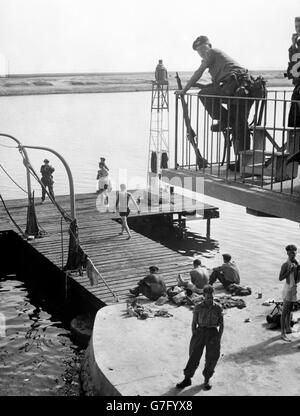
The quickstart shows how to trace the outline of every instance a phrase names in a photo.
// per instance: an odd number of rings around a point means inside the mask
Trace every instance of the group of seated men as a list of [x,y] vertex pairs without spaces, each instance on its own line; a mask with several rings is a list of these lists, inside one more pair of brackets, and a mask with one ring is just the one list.
[[[223,263],[220,267],[213,268],[211,275],[207,269],[198,258],[193,261],[193,268],[190,272],[190,281],[184,281],[180,274],[178,277],[178,285],[182,286],[191,291],[199,294],[203,292],[204,286],[208,284],[213,285],[218,279],[226,290],[232,284],[240,284],[240,278],[239,271],[235,262],[231,258],[231,254],[223,254]],[[158,274],[160,269],[156,266],[151,266],[149,269],[149,273],[146,277],[139,281],[138,285],[134,288],[130,289],[130,293],[135,296],[141,294],[151,300],[155,301],[162,296],[166,296],[167,292],[167,288],[163,278]]]

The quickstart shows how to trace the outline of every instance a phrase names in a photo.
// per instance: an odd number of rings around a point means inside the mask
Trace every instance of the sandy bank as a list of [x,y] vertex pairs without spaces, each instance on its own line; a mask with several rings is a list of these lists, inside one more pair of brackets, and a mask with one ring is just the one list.
[[[0,78],[0,96],[30,95],[49,94],[91,93],[131,92],[140,91],[150,91],[155,74],[150,73],[136,73],[92,74],[65,75],[61,74],[55,75],[36,75],[12,76],[4,78]],[[253,77],[259,74],[263,75],[268,82],[268,87],[279,87],[286,88],[291,87],[291,82],[283,77],[283,71],[252,71]],[[169,75],[170,90],[175,90],[177,86],[175,77],[175,73],[171,72]],[[188,80],[192,73],[190,72],[184,72],[180,74],[183,84]]]

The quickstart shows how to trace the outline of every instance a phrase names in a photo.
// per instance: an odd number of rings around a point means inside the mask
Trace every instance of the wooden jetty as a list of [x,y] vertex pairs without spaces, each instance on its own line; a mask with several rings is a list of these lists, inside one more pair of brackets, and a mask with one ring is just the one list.
[[[124,300],[128,297],[129,291],[147,272],[150,265],[157,265],[168,286],[176,283],[176,275],[187,272],[191,269],[191,259],[190,259],[139,233],[132,230],[132,240],[126,240],[127,235],[120,236],[119,214],[112,212],[99,212],[97,205],[97,195],[93,193],[76,195],[76,214],[79,231],[79,237],[80,245],[99,271],[104,280],[100,280],[97,285],[91,286],[85,271],[82,276],[72,274],[69,278],[74,280],[91,294],[107,305]],[[68,252],[69,236],[69,224],[64,221],[56,207],[48,199],[44,204],[36,203],[36,211],[39,227],[45,231],[45,236],[27,242],[60,269],[66,264]],[[186,218],[184,214],[198,212],[197,219],[206,219],[210,224],[210,218],[219,218],[219,212],[217,207],[185,199],[184,210],[182,206],[182,196],[175,195],[172,204],[161,204],[149,212],[149,206],[142,200],[139,215],[133,207],[129,218],[139,220],[146,217],[168,215],[173,218],[178,217],[176,221],[184,225]],[[24,231],[26,227],[27,200],[23,199],[5,201],[12,218]],[[1,205],[0,210],[0,231],[11,230],[18,232]],[[68,210],[69,196],[57,196],[56,200],[64,209]]]

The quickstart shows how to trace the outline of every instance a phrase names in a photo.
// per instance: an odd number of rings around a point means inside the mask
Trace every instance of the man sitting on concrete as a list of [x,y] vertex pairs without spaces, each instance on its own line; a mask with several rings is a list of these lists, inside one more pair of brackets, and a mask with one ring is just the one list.
[[225,289],[228,289],[229,285],[234,284],[240,284],[240,278],[239,271],[234,261],[231,261],[231,255],[229,254],[222,254],[224,262],[221,266],[214,268],[209,280],[209,284],[211,285],[218,279],[223,285]]
[[191,278],[190,282],[185,282],[182,278],[180,274],[178,277],[178,282],[179,286],[183,286],[192,291],[194,291],[198,293],[202,293],[203,291],[204,286],[207,285],[209,280],[209,276],[208,271],[205,266],[202,265],[201,260],[197,259],[196,258],[193,262],[193,268],[190,272],[190,278]]
[[163,278],[158,275],[159,268],[155,266],[149,267],[149,273],[144,279],[140,280],[137,286],[133,289],[129,290],[132,295],[137,296],[141,293],[149,299],[155,301],[162,296],[166,296],[167,289]]
[[205,266],[202,266],[201,260],[197,259],[196,258],[193,262],[193,264],[194,268],[190,271],[191,282],[194,284],[197,289],[201,289],[201,291],[204,287],[204,286],[208,284],[209,277],[208,272]]

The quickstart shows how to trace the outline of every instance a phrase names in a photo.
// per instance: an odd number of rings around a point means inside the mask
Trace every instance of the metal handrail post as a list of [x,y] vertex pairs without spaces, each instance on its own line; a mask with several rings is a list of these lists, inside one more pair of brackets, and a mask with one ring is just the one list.
[[[24,155],[26,162],[27,166],[28,165],[30,164],[27,152],[26,151],[20,141],[13,136],[8,134],[2,133],[0,133],[0,136],[6,137],[11,139],[15,141],[18,144],[19,150],[21,149]],[[30,204],[31,192],[31,181],[29,169],[26,165],[27,182],[28,200]]]

